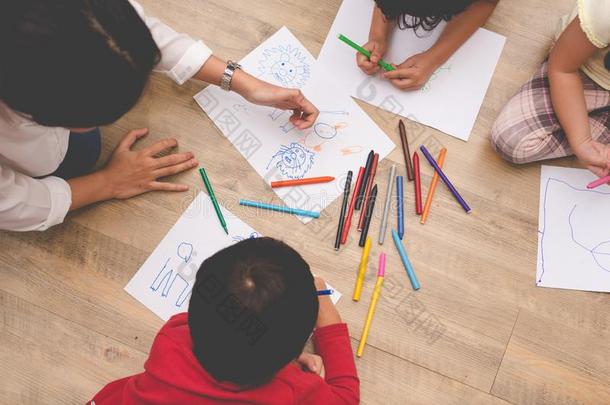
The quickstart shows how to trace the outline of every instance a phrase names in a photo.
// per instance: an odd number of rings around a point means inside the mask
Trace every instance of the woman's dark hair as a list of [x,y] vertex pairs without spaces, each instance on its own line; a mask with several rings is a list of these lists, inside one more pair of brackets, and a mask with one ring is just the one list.
[[0,9],[0,99],[14,110],[30,116],[36,122],[45,126],[80,127],[90,127],[108,124],[116,120],[132,108],[142,94],[152,70],[160,58],[160,52],[153,39],[150,31],[128,0],[4,0]]
[[462,12],[477,0],[375,0],[377,5],[387,19],[397,21],[398,25],[400,29],[413,29],[417,32],[420,29],[426,31],[430,31],[437,27],[443,21],[448,21],[454,16]]
[[313,278],[308,265],[296,251],[281,241],[270,238],[247,239],[220,251],[204,261],[198,272],[189,305],[189,325],[194,354],[204,369],[218,381],[232,382],[243,388],[252,388],[270,381],[276,373],[301,354],[305,344],[312,332],[317,318],[319,305]]

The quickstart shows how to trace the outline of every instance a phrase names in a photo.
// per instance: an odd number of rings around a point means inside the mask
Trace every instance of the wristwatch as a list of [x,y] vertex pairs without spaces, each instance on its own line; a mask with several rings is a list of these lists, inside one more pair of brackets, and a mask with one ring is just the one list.
[[229,60],[222,76],[220,86],[223,90],[227,91],[231,91],[231,86],[232,80],[234,73],[237,69],[242,69],[242,66],[235,62]]

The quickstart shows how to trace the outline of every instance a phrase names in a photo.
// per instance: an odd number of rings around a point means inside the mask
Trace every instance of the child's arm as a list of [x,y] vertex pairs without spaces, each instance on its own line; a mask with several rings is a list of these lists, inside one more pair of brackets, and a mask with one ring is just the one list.
[[384,77],[390,80],[394,86],[402,90],[417,90],[426,84],[432,74],[446,62],[488,19],[496,7],[498,0],[480,0],[474,3],[461,13],[455,16],[448,22],[436,43],[425,52],[412,56],[398,66],[396,70],[384,73]]
[[387,20],[380,9],[376,5],[373,12],[369,36],[369,41],[363,45],[363,48],[371,52],[371,57],[370,59],[358,52],[356,54],[357,64],[366,74],[371,75],[377,74],[380,69],[378,63],[387,50],[388,36],[393,26],[393,22]]
[[559,38],[549,57],[549,76],[552,104],[558,119],[568,139],[570,146],[576,155],[592,172],[601,177],[608,175],[610,164],[610,148],[592,139],[582,83],[579,72],[580,66],[598,50],[589,40],[581,27],[578,16],[568,26]]
[[[313,340],[316,352],[322,357],[324,364],[326,385],[318,389],[314,394],[316,398],[308,398],[309,402],[314,403],[338,404],[357,404],[359,400],[359,383],[347,325],[343,323],[339,314],[329,296],[319,296],[320,301],[318,316],[313,336]],[[327,288],[323,280],[316,278],[316,286],[318,290]]]

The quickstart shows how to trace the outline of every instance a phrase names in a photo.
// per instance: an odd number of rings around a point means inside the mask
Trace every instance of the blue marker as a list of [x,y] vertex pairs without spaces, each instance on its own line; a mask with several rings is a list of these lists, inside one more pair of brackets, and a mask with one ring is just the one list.
[[413,289],[416,290],[420,289],[420,285],[417,278],[412,265],[409,259],[406,251],[401,241],[397,232],[393,228],[392,232],[392,236],[396,247],[399,253],[402,262],[405,268]]
[[292,214],[302,216],[316,218],[320,218],[320,213],[316,212],[298,209],[287,207],[279,206],[265,203],[246,200],[241,199],[239,202],[241,206],[245,206],[264,209],[280,212]]
[[398,235],[402,241],[404,234],[404,206],[403,183],[403,176],[396,176],[397,188],[397,219]]
[[333,289],[324,289],[326,290],[321,290],[317,291],[317,295],[320,296],[331,295],[335,292],[334,291]]

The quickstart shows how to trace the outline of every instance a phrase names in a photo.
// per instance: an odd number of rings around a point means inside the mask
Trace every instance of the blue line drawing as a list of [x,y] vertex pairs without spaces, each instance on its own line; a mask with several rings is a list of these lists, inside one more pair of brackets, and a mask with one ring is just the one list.
[[283,175],[289,178],[294,179],[303,178],[309,171],[313,167],[315,154],[303,146],[297,143],[291,143],[289,146],[281,145],[280,149],[277,153],[273,155],[266,169],[273,165],[280,170]]
[[286,110],[276,109],[278,108],[274,109],[267,115],[273,120],[271,121],[275,121],[278,119],[285,113],[286,113]]
[[236,235],[232,237],[232,240],[235,242],[239,242],[248,239],[253,239],[261,237],[261,236],[258,232],[254,231],[250,235],[243,237],[245,236]]
[[307,60],[306,54],[300,49],[288,44],[286,45],[281,45],[268,49],[263,52],[263,58],[259,62],[259,72],[261,76],[264,75],[272,77],[278,83],[285,87],[301,88],[306,83],[310,76],[310,66]]
[[[575,187],[563,180],[551,177],[550,177],[545,185],[544,196],[542,204],[543,215],[543,225],[542,229],[538,231],[541,236],[540,241],[540,250],[541,266],[542,270],[539,278],[537,281],[538,284],[542,282],[546,270],[545,263],[545,252],[544,254],[545,239],[547,228],[547,202],[548,192],[551,182],[560,183],[575,191],[579,192],[592,193],[609,196],[610,194],[602,191],[579,188]],[[607,267],[600,262],[598,255],[606,256],[610,256],[610,252],[605,252],[600,249],[606,245],[610,245],[610,240],[600,242],[592,248],[590,248],[577,240],[573,224],[573,217],[577,207],[576,203],[572,208],[568,216],[567,220],[570,231],[570,237],[574,244],[590,253],[594,261],[600,269],[610,273],[610,267]]]
[[286,123],[281,126],[280,127],[285,134],[286,134],[292,131],[296,128],[290,121],[287,121]]
[[177,252],[177,256],[181,258],[186,264],[190,261],[193,251],[193,245],[189,243],[185,242],[183,242],[178,245]]
[[[180,291],[176,300],[175,305],[179,309],[186,301],[191,293],[191,282],[181,275],[180,271],[184,269],[193,256],[193,245],[186,242],[181,242],[176,249],[176,255],[180,260],[178,268],[174,269],[170,264],[172,257],[168,258],[158,274],[150,285],[150,289],[153,293],[161,289],[161,298],[167,298],[171,291]],[[183,286],[181,290],[179,285],[181,282]],[[173,288],[176,284],[176,289]]]

